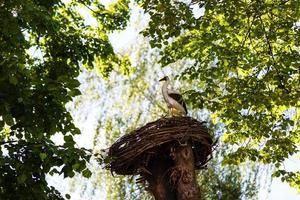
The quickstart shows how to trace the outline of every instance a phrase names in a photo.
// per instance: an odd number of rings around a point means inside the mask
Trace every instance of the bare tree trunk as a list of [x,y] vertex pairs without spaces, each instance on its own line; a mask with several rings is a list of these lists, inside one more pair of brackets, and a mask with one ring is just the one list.
[[177,200],[199,200],[200,198],[200,191],[199,187],[197,183],[195,171],[194,158],[192,147],[190,144],[188,144],[184,146],[179,146],[172,149],[171,154],[175,164],[174,165],[170,178],[172,182],[176,188],[176,193]]
[[169,175],[168,171],[169,172],[172,165],[172,161],[168,155],[158,155],[160,156],[152,160],[149,164],[148,168],[151,173],[151,175],[149,174],[145,177],[148,182],[149,186],[148,188],[155,198],[155,200],[176,200],[176,195],[171,185],[170,186]]
[[197,183],[195,171],[194,158],[192,146],[188,144],[183,146],[177,145],[169,150],[170,154],[166,153],[167,151],[152,158],[147,168],[148,172],[143,174],[148,183],[148,189],[152,194],[155,198],[155,200],[200,200],[200,192],[199,187]]

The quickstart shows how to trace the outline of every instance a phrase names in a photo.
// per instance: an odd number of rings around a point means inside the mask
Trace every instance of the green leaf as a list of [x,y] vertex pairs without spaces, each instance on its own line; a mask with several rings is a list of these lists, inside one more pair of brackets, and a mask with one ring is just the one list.
[[74,89],[70,91],[69,94],[69,95],[73,97],[76,96],[81,95],[81,94],[80,90],[76,89]]
[[17,85],[18,83],[18,79],[14,76],[10,76],[9,78],[9,82],[14,85]]
[[65,196],[68,200],[69,199],[72,197],[68,194],[65,194]]
[[3,115],[3,119],[7,124],[11,126],[12,125],[14,124],[14,120],[13,117],[9,114],[5,114],[7,115]]
[[67,145],[73,146],[75,143],[75,141],[74,141],[72,136],[70,135],[66,135],[65,137],[64,135],[64,140]]
[[47,155],[46,153],[40,153],[39,155],[42,161],[44,161],[46,159]]
[[19,175],[17,179],[19,184],[20,182],[21,184],[25,182],[27,178],[26,174],[22,174],[20,177]]
[[84,177],[89,178],[90,178],[92,174],[90,170],[89,169],[85,169],[82,173]]
[[76,172],[77,168],[78,170],[81,165],[80,163],[79,163],[74,163],[76,164],[72,165],[73,170],[75,170]]

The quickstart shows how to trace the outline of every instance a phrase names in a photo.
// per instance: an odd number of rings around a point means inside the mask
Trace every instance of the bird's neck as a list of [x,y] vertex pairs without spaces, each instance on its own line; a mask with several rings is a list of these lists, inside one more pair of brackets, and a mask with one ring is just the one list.
[[168,86],[170,82],[169,80],[168,80],[164,82],[162,88],[163,91],[167,91],[168,87]]
[[167,93],[168,89],[168,86],[170,82],[168,81],[170,80],[168,80],[164,82],[162,88],[162,92],[165,99],[167,99],[168,95],[168,91]]

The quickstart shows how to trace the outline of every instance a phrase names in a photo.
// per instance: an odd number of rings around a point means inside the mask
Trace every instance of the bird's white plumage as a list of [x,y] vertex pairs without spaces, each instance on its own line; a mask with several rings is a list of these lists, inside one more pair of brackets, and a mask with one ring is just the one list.
[[172,89],[169,89],[168,86],[170,82],[168,77],[166,79],[162,87],[162,92],[164,99],[166,102],[168,106],[168,107],[171,111],[172,116],[174,113],[172,111],[174,109],[181,114],[187,115],[186,114],[186,110],[183,100],[182,103],[184,104],[181,104],[170,96],[170,94],[177,94],[181,96],[180,93]]

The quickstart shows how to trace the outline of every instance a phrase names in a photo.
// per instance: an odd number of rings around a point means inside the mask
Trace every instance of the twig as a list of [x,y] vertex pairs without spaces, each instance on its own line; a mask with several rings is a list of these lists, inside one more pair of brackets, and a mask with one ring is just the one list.
[[264,33],[268,47],[268,52],[271,57],[273,62],[273,66],[277,74],[280,79],[279,83],[282,89],[283,89],[287,92],[289,92],[286,88],[282,82],[282,76],[276,66],[277,65],[274,57],[273,50],[272,46],[267,34],[263,21],[260,15],[259,17],[262,27],[262,31],[263,29]]

